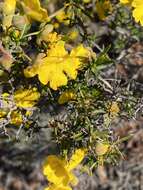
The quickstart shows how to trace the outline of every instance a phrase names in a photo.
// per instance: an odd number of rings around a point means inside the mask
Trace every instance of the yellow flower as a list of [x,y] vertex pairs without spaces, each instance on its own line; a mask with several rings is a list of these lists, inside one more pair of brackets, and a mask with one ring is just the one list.
[[111,13],[111,12],[113,8],[112,9],[112,5],[110,1],[111,0],[104,0],[100,1],[98,0],[96,3],[96,7],[97,13],[99,17],[101,20],[105,20],[109,13]]
[[73,92],[69,91],[66,91],[62,93],[59,98],[58,101],[59,104],[63,104],[66,103],[71,100],[74,100],[76,96]]
[[45,85],[49,82],[52,89],[57,90],[57,88],[61,86],[66,85],[68,81],[67,76],[71,79],[76,79],[77,75],[77,71],[81,66],[83,62],[83,58],[88,58],[89,54],[89,50],[88,50],[82,45],[80,45],[72,50],[70,54],[66,51],[65,46],[65,42],[63,41],[58,41],[53,48],[53,46],[47,51],[47,55],[45,58],[45,54],[40,53],[37,57],[36,61],[35,62],[32,66],[27,67],[24,71],[24,75],[27,77],[33,77],[38,74],[38,77],[41,83]]
[[12,23],[13,16],[15,12],[16,4],[16,0],[5,0],[3,6],[3,12],[4,16],[3,21],[3,26],[6,27],[10,27]]
[[39,0],[19,0],[19,1],[22,5],[24,11],[27,16],[34,20],[41,22],[45,22],[49,21],[49,16],[48,18],[47,10],[41,7],[40,2]]
[[76,177],[72,174],[71,170],[72,170],[78,166],[85,156],[86,151],[83,149],[77,149],[69,161],[60,159],[56,156],[52,155],[48,156],[43,165],[43,172],[44,174],[47,178],[50,183],[51,181],[51,185],[47,188],[44,190],[71,190],[70,186],[69,186],[70,184],[75,185],[79,182],[78,181]]
[[29,108],[33,107],[36,103],[40,96],[40,93],[36,91],[38,90],[35,88],[31,89],[23,89],[17,90],[14,94],[14,99],[16,106],[23,108]]

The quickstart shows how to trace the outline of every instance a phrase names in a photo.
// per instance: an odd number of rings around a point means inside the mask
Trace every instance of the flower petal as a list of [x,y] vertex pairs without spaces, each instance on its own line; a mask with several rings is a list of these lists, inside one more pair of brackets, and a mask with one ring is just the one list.
[[77,149],[73,155],[72,156],[67,166],[67,169],[70,170],[71,170],[77,167],[84,158],[86,153],[86,150],[84,149]]
[[11,26],[13,17],[15,12],[16,6],[16,0],[6,0],[4,1],[3,10],[4,17],[3,22],[3,26],[6,27],[10,27]]
[[64,162],[56,156],[52,155],[51,155],[49,156],[48,156],[44,163],[43,168],[43,172],[46,177],[47,175],[48,180],[53,183],[53,184],[57,186],[60,185],[67,186],[70,180],[67,170],[64,167]]
[[29,17],[40,22],[45,22],[49,20],[47,12],[47,10],[41,7],[40,2],[39,0],[24,0],[19,2],[22,4],[24,11],[28,17]]

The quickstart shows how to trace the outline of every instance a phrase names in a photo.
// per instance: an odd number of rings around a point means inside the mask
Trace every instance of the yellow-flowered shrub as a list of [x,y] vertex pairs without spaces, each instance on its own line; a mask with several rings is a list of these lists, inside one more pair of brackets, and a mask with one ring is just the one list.
[[[63,156],[67,155],[78,147],[87,147],[88,153],[86,163],[91,169],[98,165],[102,165],[105,160],[109,162],[116,160],[118,153],[115,141],[115,151],[111,152],[114,144],[110,139],[114,141],[112,134],[111,120],[120,115],[120,108],[115,98],[125,97],[126,93],[120,96],[120,88],[117,90],[115,83],[118,79],[106,81],[106,72],[107,64],[112,62],[107,54],[110,49],[108,39],[102,42],[102,32],[107,36],[111,34],[112,38],[119,30],[119,39],[125,33],[120,28],[120,22],[125,18],[118,18],[118,8],[121,17],[124,12],[123,8],[115,3],[117,1],[103,0],[92,0],[64,1],[59,5],[59,1],[21,0],[5,0],[1,9],[3,13],[2,18],[2,28],[0,38],[1,43],[0,46],[1,55],[0,60],[0,78],[5,72],[7,75],[4,80],[0,81],[2,85],[0,97],[0,126],[4,131],[5,135],[10,136],[6,133],[12,129],[17,138],[21,129],[29,136],[42,130],[38,135],[43,134],[43,126],[50,129],[50,136],[45,129],[45,137],[49,136],[50,140],[57,144]],[[49,182],[49,186],[44,190],[71,190],[73,185],[77,185],[78,181],[72,170],[76,168],[81,163],[85,156],[87,151],[79,148],[75,152],[70,159],[51,155],[47,157],[43,165],[43,172]],[[120,3],[127,5],[133,12],[133,16],[135,20],[143,25],[143,4],[141,0],[120,0]],[[97,26],[94,22],[96,19],[94,9],[98,15],[99,19],[103,20],[115,10],[114,14],[105,23],[105,29],[108,25],[110,27],[104,31],[100,30],[104,24],[98,21]],[[95,59],[96,55],[82,44],[88,45],[98,52],[99,56]],[[111,102],[110,106],[105,106],[110,98]],[[16,126],[21,126],[15,134]],[[78,78],[76,77],[81,69],[83,69]],[[111,48],[116,46],[111,41]],[[114,53],[119,56],[119,51]],[[99,26],[99,32],[95,28]],[[130,10],[124,9],[126,13]],[[100,77],[100,71],[103,73]],[[113,56],[114,52],[109,55]],[[116,42],[120,48],[120,44]],[[67,81],[76,79],[75,81]],[[20,85],[20,89],[16,90]],[[52,91],[58,89],[57,92]],[[116,26],[116,21],[119,26]],[[130,29],[130,22],[128,29]],[[2,93],[6,91],[9,93]],[[49,7],[48,3],[51,3]],[[13,138],[15,143],[15,137]]]

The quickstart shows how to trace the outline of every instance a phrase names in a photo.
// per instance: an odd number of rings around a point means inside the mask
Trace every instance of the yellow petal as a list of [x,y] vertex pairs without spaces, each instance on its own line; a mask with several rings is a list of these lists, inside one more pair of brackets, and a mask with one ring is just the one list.
[[60,71],[56,72],[55,70],[55,74],[51,77],[50,86],[53,90],[57,90],[58,87],[67,85],[67,78],[65,74],[63,73],[58,72]]
[[36,91],[38,90],[34,88],[32,89],[21,89],[17,90],[14,94],[14,100],[17,106],[20,107],[25,108],[29,108],[33,107],[36,103],[36,102],[39,98],[40,97],[40,93]]
[[48,156],[43,165],[43,172],[46,177],[47,175],[47,179],[51,182],[56,185],[56,186],[61,185],[65,186],[68,185],[70,179],[67,171],[64,167],[64,162],[56,156],[52,155],[51,155],[49,156]]
[[78,180],[76,176],[74,174],[70,173],[70,183],[74,186],[76,186],[78,184]]
[[143,5],[142,5],[138,7],[136,7],[133,11],[133,17],[134,17],[136,22],[139,22],[143,27]]
[[19,2],[22,4],[25,14],[32,19],[33,19],[40,22],[44,22],[49,21],[48,14],[47,15],[47,10],[41,7],[40,2],[39,0],[24,0]]
[[130,1],[132,6],[134,7],[138,7],[142,6],[142,0],[128,0]]
[[88,58],[90,55],[90,51],[81,44],[77,46],[78,47],[73,48],[70,55],[72,56],[70,57],[75,57]]
[[84,158],[86,153],[86,150],[84,149],[77,149],[73,155],[72,156],[67,166],[67,169],[70,170],[71,170],[77,167]]
[[4,1],[3,10],[4,17],[3,22],[3,26],[6,27],[10,27],[11,26],[13,17],[15,12],[16,6],[16,0],[6,0]]

